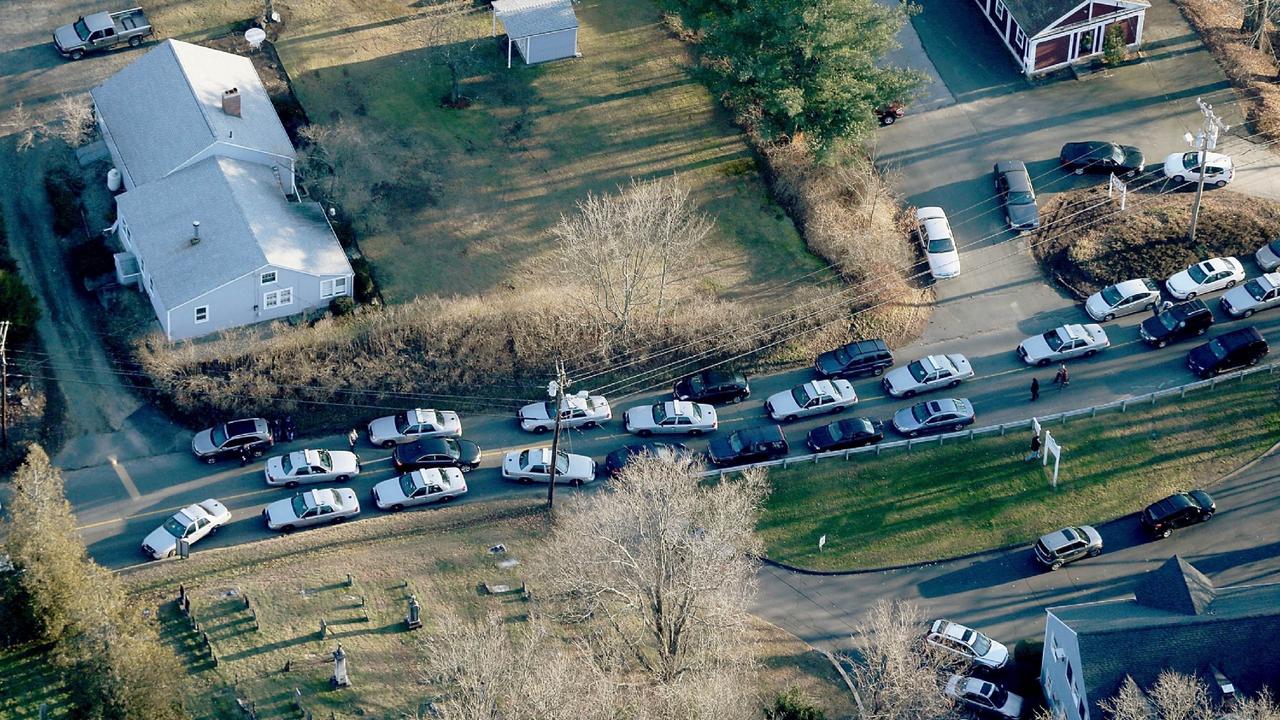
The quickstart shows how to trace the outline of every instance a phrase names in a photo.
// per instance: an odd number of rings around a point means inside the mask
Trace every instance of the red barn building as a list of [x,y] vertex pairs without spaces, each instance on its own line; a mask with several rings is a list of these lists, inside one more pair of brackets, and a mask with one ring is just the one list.
[[1058,69],[1102,53],[1105,34],[1112,25],[1118,25],[1124,33],[1125,42],[1132,51],[1141,43],[1145,12],[1151,5],[1144,0],[975,0],[977,6],[1000,35],[1002,40],[1026,75],[1031,76]]

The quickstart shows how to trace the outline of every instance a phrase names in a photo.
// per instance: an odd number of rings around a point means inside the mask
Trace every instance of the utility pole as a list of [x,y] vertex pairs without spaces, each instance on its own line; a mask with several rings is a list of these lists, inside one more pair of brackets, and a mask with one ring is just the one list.
[[1187,140],[1199,153],[1198,171],[1199,175],[1196,194],[1192,209],[1189,238],[1193,243],[1196,239],[1196,229],[1205,180],[1205,167],[1207,160],[1207,153],[1216,148],[1219,133],[1228,131],[1229,127],[1213,112],[1212,106],[1198,98],[1196,102],[1204,117],[1202,129],[1193,137],[1189,132],[1185,136]]
[[2,435],[4,447],[9,447],[8,427],[7,386],[7,352],[6,347],[7,335],[10,325],[10,321],[0,321],[0,435]]
[[556,379],[548,383],[548,395],[554,399],[555,423],[551,451],[551,460],[549,470],[549,483],[547,501],[549,510],[554,509],[554,492],[558,462],[558,446],[561,430],[564,402],[564,393],[569,384],[562,362],[557,359],[556,366]]

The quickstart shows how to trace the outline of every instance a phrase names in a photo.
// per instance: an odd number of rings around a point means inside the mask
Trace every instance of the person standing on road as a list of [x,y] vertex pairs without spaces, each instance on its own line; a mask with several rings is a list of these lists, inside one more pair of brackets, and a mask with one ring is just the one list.
[[1030,388],[1031,397],[1031,401],[1033,402],[1037,401],[1039,396],[1040,390],[1040,386],[1037,378],[1033,378]]
[[248,446],[241,446],[239,453],[241,468],[248,464],[251,457],[251,452]]
[[359,437],[358,429],[352,428],[348,434],[348,437],[347,437],[349,445],[351,451],[354,451]]
[[1065,363],[1062,363],[1054,379],[1054,383],[1058,385],[1060,390],[1068,385],[1069,385],[1069,374]]
[[1024,462],[1028,462],[1040,458],[1041,441],[1038,433],[1034,433],[1031,441],[1029,454],[1024,458]]

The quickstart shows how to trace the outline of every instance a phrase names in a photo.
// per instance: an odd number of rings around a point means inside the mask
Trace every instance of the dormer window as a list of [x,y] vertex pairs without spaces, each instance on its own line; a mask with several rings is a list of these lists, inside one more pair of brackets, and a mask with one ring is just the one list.
[[261,284],[264,285],[273,284],[277,282],[277,271],[269,271],[261,273]]

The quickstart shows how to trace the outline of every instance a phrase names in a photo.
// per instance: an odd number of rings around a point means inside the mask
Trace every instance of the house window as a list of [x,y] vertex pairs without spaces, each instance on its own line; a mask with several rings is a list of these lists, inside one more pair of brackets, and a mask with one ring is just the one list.
[[290,305],[292,302],[292,288],[286,288],[265,293],[263,297],[263,308],[268,309]]
[[203,323],[208,321],[209,317],[209,310],[208,306],[199,306],[194,309],[194,323]]
[[997,20],[1004,20],[1006,17],[1007,9],[1003,0],[996,0],[995,7],[995,15]]
[[341,277],[322,281],[321,288],[321,298],[327,298],[345,295],[347,294],[347,277]]
[[268,271],[261,274],[260,278],[263,285],[272,284],[277,281],[277,271]]
[[1086,707],[1083,699],[1077,699],[1077,707],[1079,714],[1080,720],[1088,720],[1088,715]]
[[1074,683],[1074,672],[1073,667],[1071,663],[1067,663],[1066,668],[1066,676],[1068,683]]
[[1016,30],[1015,41],[1015,45],[1019,47],[1024,47],[1026,42],[1026,36],[1019,26]]

